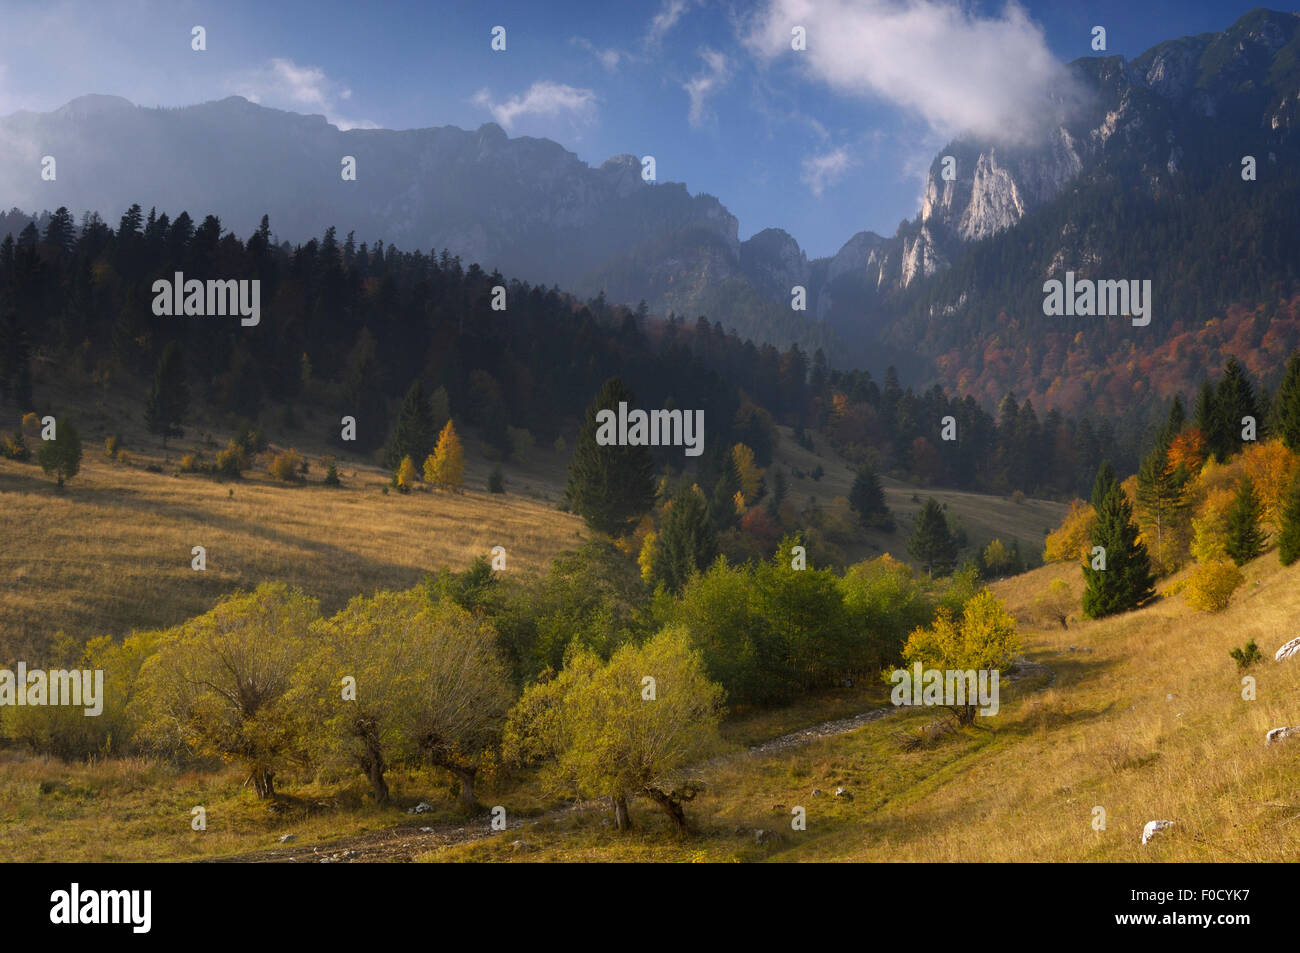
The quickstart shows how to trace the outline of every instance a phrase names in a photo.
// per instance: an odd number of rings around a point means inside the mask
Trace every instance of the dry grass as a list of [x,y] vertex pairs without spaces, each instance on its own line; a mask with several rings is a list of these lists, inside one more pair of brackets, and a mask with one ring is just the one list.
[[[1048,530],[1059,526],[1069,508],[1064,504],[1030,497],[1018,504],[1010,498],[957,490],[917,487],[882,475],[886,503],[893,512],[897,529],[891,534],[871,530],[865,543],[845,550],[851,561],[872,558],[885,551],[906,562],[912,562],[905,545],[913,530],[914,520],[929,496],[946,505],[949,514],[957,517],[966,531],[970,545],[982,547],[995,538],[1001,538],[1006,545],[1018,538],[1022,555],[1041,554],[1043,541]],[[774,456],[774,465],[784,469],[789,479],[789,498],[800,510],[813,498],[828,509],[835,497],[848,497],[857,470],[831,449],[823,436],[813,436],[816,451],[809,451],[795,442],[791,428],[779,427],[781,438]],[[815,482],[809,475],[820,464],[825,475]],[[806,474],[801,478],[793,475],[796,469]]]
[[[557,553],[578,543],[583,523],[544,501],[514,493],[493,496],[476,487],[462,494],[423,492],[382,494],[385,475],[375,467],[356,464],[340,466],[344,487],[275,485],[264,472],[239,482],[222,484],[202,476],[147,472],[140,457],[131,465],[110,464],[88,441],[81,474],[60,494],[34,465],[0,460],[0,576],[8,582],[0,596],[0,663],[24,658],[33,662],[59,629],[77,638],[172,625],[207,610],[222,594],[270,580],[285,581],[321,598],[327,611],[340,607],[352,596],[384,588],[407,588],[443,566],[461,568],[497,544],[506,547],[509,572],[543,573]],[[207,570],[191,569],[191,550],[196,544],[206,547]],[[325,470],[313,457],[310,479],[319,482]]]

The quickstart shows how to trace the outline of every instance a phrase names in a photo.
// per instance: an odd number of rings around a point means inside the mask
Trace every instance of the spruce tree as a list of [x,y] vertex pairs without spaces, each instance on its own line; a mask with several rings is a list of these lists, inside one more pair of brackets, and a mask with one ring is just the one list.
[[644,446],[600,445],[597,441],[597,412],[607,409],[617,414],[620,401],[633,407],[633,395],[618,377],[607,380],[587,411],[570,466],[566,496],[567,504],[594,529],[610,535],[626,534],[634,520],[651,508],[655,496],[654,464],[649,448]]
[[1225,551],[1238,567],[1259,556],[1263,550],[1263,534],[1260,527],[1261,509],[1259,501],[1255,493],[1253,481],[1246,476],[1238,485],[1237,493],[1227,512],[1227,537],[1225,543]]
[[165,449],[168,436],[182,436],[181,422],[188,408],[189,394],[183,357],[176,342],[169,341],[163,351],[156,368],[152,387],[145,408],[145,422],[150,433],[162,436]]
[[705,570],[718,556],[717,539],[703,495],[692,488],[679,492],[669,504],[656,543],[651,562],[653,576],[664,584],[668,591],[678,594],[693,572]]
[[952,571],[957,561],[957,546],[951,535],[946,518],[938,502],[932,497],[927,499],[918,516],[913,534],[907,544],[908,552],[922,564],[930,575],[944,575]]
[[709,506],[711,517],[718,528],[725,529],[734,525],[739,516],[736,503],[737,494],[741,492],[742,483],[739,471],[734,458],[731,454],[726,454],[722,464],[721,475],[715,484],[711,501]]
[[81,440],[77,431],[70,421],[58,418],[55,422],[54,440],[42,441],[38,454],[38,461],[44,473],[55,475],[59,489],[64,487],[65,481],[73,478],[79,470],[82,454]]
[[431,402],[425,394],[422,383],[417,379],[410,386],[398,415],[398,419],[385,451],[385,466],[390,469],[395,469],[405,457],[409,456],[414,460],[424,460],[433,452],[438,434]]
[[[1132,517],[1132,509],[1121,487],[1113,481],[1112,473],[1109,488],[1096,508],[1096,518],[1091,537],[1092,547],[1101,547],[1104,568],[1093,568],[1094,558],[1090,555],[1083,568],[1086,586],[1082,602],[1083,613],[1090,618],[1098,618],[1133,609],[1154,594],[1154,580],[1146,547],[1138,539],[1139,531]],[[1098,484],[1102,482],[1099,472]]]
[[1169,445],[1173,435],[1166,428],[1152,450],[1143,461],[1137,475],[1137,501],[1139,505],[1138,517],[1141,525],[1150,531],[1148,537],[1154,537],[1156,544],[1156,560],[1161,569],[1167,571],[1170,567],[1166,551],[1166,542],[1172,529],[1186,511],[1187,502],[1184,491],[1189,479],[1184,466],[1173,467],[1169,461]]
[[1195,425],[1205,436],[1207,455],[1216,455],[1216,445],[1222,445],[1225,441],[1222,429],[1215,388],[1208,379],[1203,381],[1197,397],[1194,416]]
[[1210,438],[1210,444],[1218,461],[1222,462],[1242,447],[1243,418],[1248,416],[1254,418],[1257,431],[1262,428],[1262,421],[1254,388],[1247,376],[1245,369],[1236,357],[1229,357],[1225,365],[1225,375],[1215,393],[1215,427]]
[[1109,460],[1104,460],[1100,466],[1095,478],[1091,494],[1091,503],[1095,511],[1099,510],[1102,504],[1112,489],[1119,485],[1113,468]]
[[1290,357],[1287,364],[1285,374],[1275,398],[1275,420],[1277,431],[1286,446],[1294,452],[1300,453],[1300,351],[1296,351]]
[[885,503],[882,485],[878,476],[869,464],[864,464],[857,473],[849,495],[849,502],[864,528],[891,524],[888,508]]
[[1288,488],[1282,508],[1278,540],[1279,556],[1282,564],[1287,567],[1300,558],[1300,472],[1298,472]]

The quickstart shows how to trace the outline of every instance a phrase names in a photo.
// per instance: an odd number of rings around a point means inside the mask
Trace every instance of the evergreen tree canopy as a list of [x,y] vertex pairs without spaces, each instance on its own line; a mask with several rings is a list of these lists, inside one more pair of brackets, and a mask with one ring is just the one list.
[[431,402],[426,395],[421,381],[417,379],[410,385],[399,413],[397,422],[385,451],[385,466],[394,470],[407,455],[414,460],[424,460],[433,452],[438,434]]
[[1235,497],[1227,512],[1227,537],[1225,543],[1225,552],[1239,566],[1259,556],[1263,550],[1263,535],[1260,527],[1261,507],[1251,479],[1245,476],[1239,483]]
[[168,436],[180,436],[184,434],[180,425],[188,408],[189,394],[184,360],[176,341],[169,341],[164,348],[155,371],[154,380],[145,408],[145,422],[150,433],[162,436],[165,448]]
[[585,519],[592,528],[611,535],[627,533],[632,521],[652,508],[655,494],[654,465],[648,446],[602,446],[597,443],[597,413],[604,409],[617,413],[619,402],[633,403],[633,395],[619,378],[613,377],[606,381],[588,409],[570,466],[566,497],[571,508]]
[[[1121,487],[1113,481],[1096,510],[1096,518],[1091,537],[1092,547],[1101,547],[1104,568],[1093,568],[1093,557],[1089,557],[1083,568],[1086,586],[1082,602],[1083,613],[1090,618],[1099,618],[1135,608],[1154,594],[1154,580],[1146,547],[1138,539],[1139,531],[1133,520],[1131,506]],[[1099,473],[1098,484],[1103,481]]]
[[885,502],[882,485],[878,476],[869,464],[864,464],[857,472],[849,494],[849,501],[864,528],[889,522],[889,511]]
[[1280,561],[1285,565],[1290,565],[1300,558],[1300,473],[1296,474],[1290,485],[1285,496],[1280,520],[1280,527],[1278,539]]
[[908,552],[922,564],[930,574],[944,575],[952,571],[957,561],[957,547],[948,526],[946,518],[938,502],[932,497],[926,500],[917,518],[914,531],[908,542]]
[[657,542],[651,565],[654,577],[663,583],[670,592],[679,593],[693,572],[705,570],[718,555],[716,535],[709,517],[708,508],[701,494],[692,488],[679,492],[669,504]]

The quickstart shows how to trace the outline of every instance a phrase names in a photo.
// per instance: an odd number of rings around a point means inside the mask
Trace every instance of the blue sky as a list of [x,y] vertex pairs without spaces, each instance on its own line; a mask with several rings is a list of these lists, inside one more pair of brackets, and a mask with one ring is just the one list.
[[[83,93],[114,93],[142,105],[180,106],[239,93],[269,106],[325,115],[340,125],[373,125],[400,129],[449,124],[470,128],[496,120],[511,134],[551,137],[593,165],[619,152],[655,156],[659,178],[716,195],[739,218],[741,238],[776,225],[791,232],[810,256],[832,254],[857,230],[892,234],[900,220],[916,215],[924,171],[938,148],[965,128],[1015,138],[1060,76],[1060,64],[1089,54],[1092,26],[1106,27],[1108,52],[1132,57],[1163,39],[1222,29],[1256,4],[1241,2],[958,3],[947,0],[667,0],[584,2],[241,2],[7,2],[0,42],[0,115],[19,109],[50,110]],[[790,50],[792,24],[806,26],[807,50]],[[190,50],[192,26],[207,30],[207,51]],[[506,51],[492,52],[490,30],[506,27]]]

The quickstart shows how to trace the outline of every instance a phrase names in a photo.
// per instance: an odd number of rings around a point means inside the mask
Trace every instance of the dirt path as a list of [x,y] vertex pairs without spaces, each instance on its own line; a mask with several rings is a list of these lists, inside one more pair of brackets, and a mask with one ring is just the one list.
[[[464,824],[422,825],[416,815],[412,823],[358,835],[347,836],[326,844],[283,847],[214,859],[210,862],[331,863],[374,862],[409,862],[419,855],[443,847],[469,843],[497,835],[489,827],[488,814]],[[804,745],[814,740],[847,734],[869,723],[885,718],[899,710],[892,705],[866,711],[849,717],[823,722],[785,734],[750,747],[742,752],[729,754],[699,766],[702,771],[733,759],[770,755]],[[516,830],[532,826],[544,820],[556,820],[568,815],[607,807],[604,801],[590,800],[575,803],[538,816],[507,820],[507,830]],[[1045,665],[1021,660],[1004,681],[1012,682],[1048,674],[1047,688],[1055,682],[1056,673]]]

